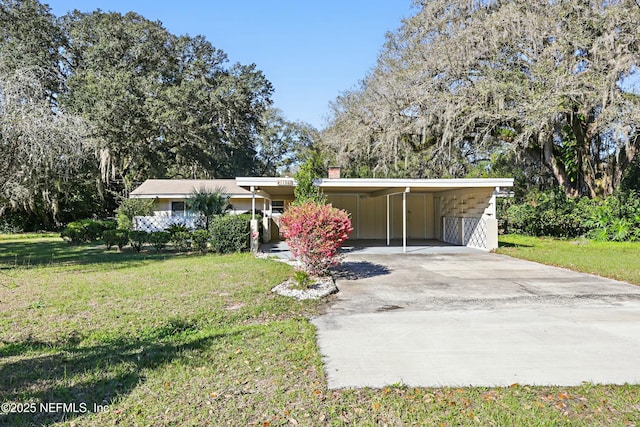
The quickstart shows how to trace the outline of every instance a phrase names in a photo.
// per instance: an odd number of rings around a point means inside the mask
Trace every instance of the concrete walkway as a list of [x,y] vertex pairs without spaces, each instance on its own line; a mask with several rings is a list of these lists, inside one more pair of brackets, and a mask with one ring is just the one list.
[[640,383],[640,287],[624,283],[489,253],[462,250],[456,253],[447,249],[421,255],[385,255],[354,253],[347,256],[344,268],[337,272],[339,292],[335,301],[324,314],[314,319],[330,388],[381,386],[400,382],[412,386],[506,386],[514,383],[538,385],[578,385],[585,381],[596,383]]

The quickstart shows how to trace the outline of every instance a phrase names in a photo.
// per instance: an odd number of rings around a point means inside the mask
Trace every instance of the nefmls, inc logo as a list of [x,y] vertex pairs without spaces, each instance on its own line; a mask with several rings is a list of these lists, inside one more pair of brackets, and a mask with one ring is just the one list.
[[44,403],[40,403],[40,412],[51,413],[57,412],[72,413],[84,413],[88,412],[88,408],[86,402],[75,403],[77,402],[48,402]]

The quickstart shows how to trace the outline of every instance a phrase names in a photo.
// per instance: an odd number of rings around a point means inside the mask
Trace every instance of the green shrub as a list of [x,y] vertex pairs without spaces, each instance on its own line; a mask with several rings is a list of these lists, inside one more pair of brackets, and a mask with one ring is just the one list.
[[12,234],[23,233],[24,229],[20,224],[11,217],[7,217],[0,219],[0,234]]
[[87,224],[88,233],[88,237],[90,241],[102,240],[103,236],[103,233],[108,230],[114,230],[117,228],[117,224],[115,220],[90,220]]
[[166,230],[170,235],[170,241],[176,250],[181,252],[189,250],[191,246],[191,241],[192,235],[190,229],[186,225],[182,224],[171,224]]
[[127,198],[122,200],[116,211],[116,216],[118,228],[129,230],[132,230],[133,226],[133,218],[136,216],[148,216],[153,214],[155,203],[154,199],[131,199]]
[[99,220],[86,219],[70,222],[62,231],[60,236],[71,244],[79,244],[102,239],[104,231],[108,230],[112,230],[116,228],[116,222],[109,220]]
[[112,246],[117,246],[119,250],[120,250],[129,243],[129,233],[127,230],[119,229],[112,230],[105,230],[103,233],[103,239],[107,249],[111,249]]
[[205,188],[196,189],[186,201],[187,208],[191,211],[200,213],[202,215],[204,230],[208,229],[212,216],[223,214],[232,207],[229,202],[230,196],[226,194],[224,187],[218,187],[212,191]]
[[314,183],[314,179],[321,177],[325,170],[324,163],[317,152],[312,152],[312,154],[300,167],[295,176],[297,184],[294,188],[295,202],[296,205],[311,201],[320,204],[327,204],[327,199],[320,188]]
[[209,241],[210,237],[210,234],[208,230],[195,230],[192,234],[192,246],[197,250],[203,253],[207,253]]
[[156,249],[156,252],[158,252],[164,248],[168,244],[171,239],[171,233],[164,231],[156,231],[149,233],[148,238],[149,243]]
[[637,192],[631,191],[618,192],[604,199],[595,207],[589,220],[589,225],[592,228],[588,236],[597,240],[622,241],[629,241],[640,240],[640,198]]
[[312,282],[311,276],[306,271],[300,270],[296,270],[293,276],[294,280],[296,283],[295,288],[303,290],[308,289]]
[[61,232],[61,236],[64,240],[70,244],[75,245],[87,242],[85,229],[81,225],[76,222],[72,222],[67,225]]
[[506,232],[540,236],[573,237],[583,235],[589,231],[588,220],[592,211],[593,201],[587,198],[569,198],[560,190],[531,193],[523,203],[517,204],[512,204],[506,208],[506,217],[501,219]]
[[181,252],[189,250],[191,245],[191,233],[188,231],[178,231],[170,234],[170,240],[175,249]]
[[168,232],[173,236],[175,234],[181,232],[185,232],[189,233],[191,230],[186,225],[182,224],[172,224],[165,230]]
[[142,231],[129,231],[129,237],[131,246],[136,252],[140,252],[145,243],[149,242],[149,233]]
[[523,203],[515,203],[508,201],[502,202],[501,223],[505,232],[526,234],[536,236],[575,237],[585,235],[596,240],[613,241],[627,241],[640,240],[640,199],[635,191],[618,192],[601,200],[590,199],[586,197],[578,198],[568,198],[559,190],[531,193]]
[[214,216],[211,220],[209,229],[211,246],[212,250],[219,253],[225,253],[240,252],[249,248],[250,226],[251,214],[243,214],[241,215],[228,215]]

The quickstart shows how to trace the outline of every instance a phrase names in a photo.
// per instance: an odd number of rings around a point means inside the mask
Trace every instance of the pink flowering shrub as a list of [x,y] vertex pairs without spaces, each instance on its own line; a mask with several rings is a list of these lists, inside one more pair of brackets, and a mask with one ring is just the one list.
[[310,274],[319,275],[327,275],[328,268],[339,263],[338,249],[353,230],[349,216],[346,211],[335,208],[331,205],[318,204],[312,201],[308,201],[298,205],[291,206],[282,214],[280,225],[287,243],[293,255],[301,261],[304,270]]

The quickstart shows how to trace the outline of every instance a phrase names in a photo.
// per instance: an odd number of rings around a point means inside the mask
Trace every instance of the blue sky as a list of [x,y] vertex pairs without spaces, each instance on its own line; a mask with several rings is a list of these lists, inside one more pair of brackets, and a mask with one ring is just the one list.
[[342,92],[355,86],[374,65],[385,40],[385,33],[397,29],[403,19],[415,13],[410,0],[224,0],[143,1],[137,0],[40,0],[49,5],[55,15],[60,16],[71,10],[90,11],[97,9],[124,13],[134,11],[149,19],[161,21],[168,30],[175,34],[203,35],[216,47],[225,51],[232,63],[257,64],[274,86],[274,105],[281,109],[289,120],[305,122],[322,129],[329,111],[328,104]]

